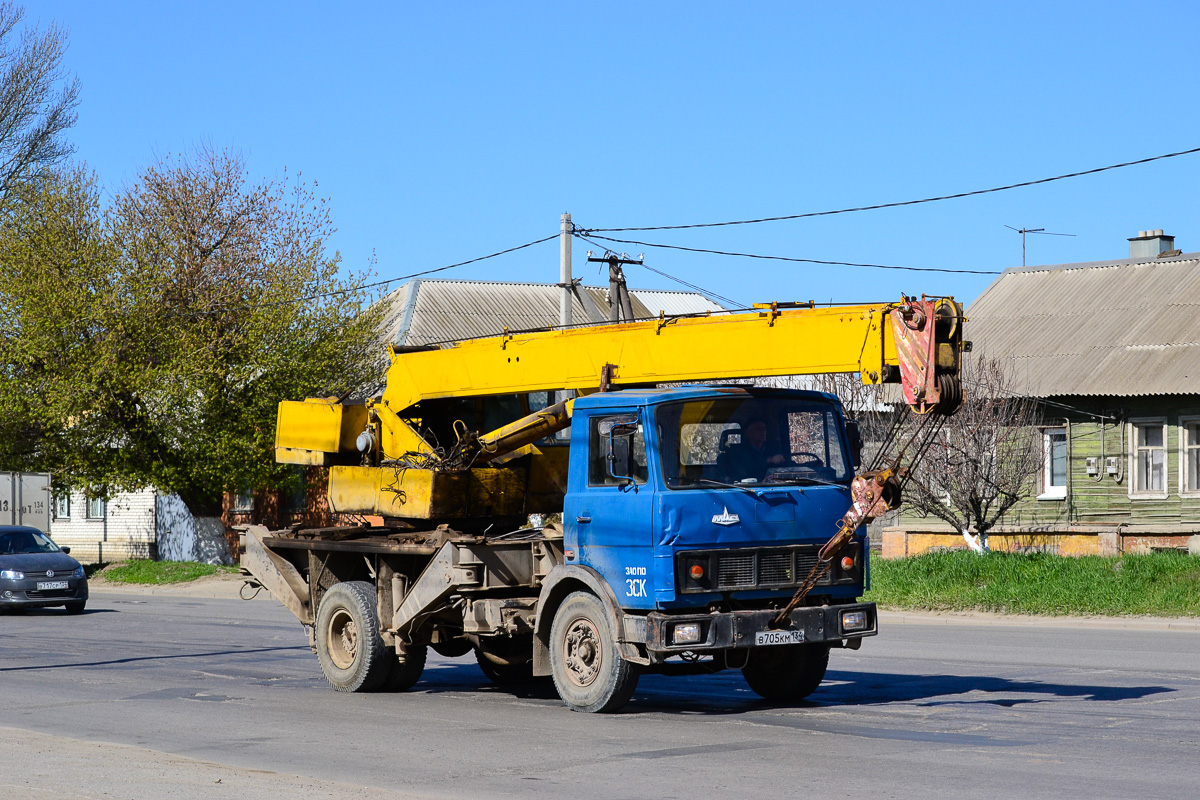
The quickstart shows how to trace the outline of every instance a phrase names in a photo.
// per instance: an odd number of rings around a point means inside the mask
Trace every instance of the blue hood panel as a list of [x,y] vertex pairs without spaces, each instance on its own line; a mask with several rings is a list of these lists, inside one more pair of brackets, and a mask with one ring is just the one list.
[[748,546],[826,542],[836,531],[838,522],[850,505],[849,490],[827,486],[807,486],[802,488],[788,487],[761,490],[763,497],[757,497],[741,490],[678,490],[659,493],[660,534],[656,555],[662,556],[685,550]]

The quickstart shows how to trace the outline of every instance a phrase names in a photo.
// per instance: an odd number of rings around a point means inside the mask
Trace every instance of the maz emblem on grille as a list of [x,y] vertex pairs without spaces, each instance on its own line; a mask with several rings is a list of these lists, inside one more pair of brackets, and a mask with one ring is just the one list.
[[740,517],[736,514],[729,513],[727,507],[723,507],[723,513],[712,516],[712,523],[718,525],[729,526],[740,523]]

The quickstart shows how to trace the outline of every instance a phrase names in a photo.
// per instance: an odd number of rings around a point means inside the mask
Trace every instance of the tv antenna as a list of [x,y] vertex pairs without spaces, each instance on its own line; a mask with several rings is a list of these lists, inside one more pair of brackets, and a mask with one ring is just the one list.
[[1022,238],[1022,267],[1026,266],[1026,234],[1051,235],[1074,237],[1076,234],[1065,233],[1047,232],[1044,228],[1030,229],[1023,227],[1019,229],[1005,224],[1005,227],[1021,234]]

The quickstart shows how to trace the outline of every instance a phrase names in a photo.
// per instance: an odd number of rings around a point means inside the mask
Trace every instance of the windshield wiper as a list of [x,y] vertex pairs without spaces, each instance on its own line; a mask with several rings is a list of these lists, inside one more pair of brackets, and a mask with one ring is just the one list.
[[726,483],[704,478],[697,478],[692,482],[696,484],[706,484],[716,486],[723,488],[736,489],[746,492],[756,497],[761,497],[761,490],[752,488],[746,485]]
[[803,476],[798,476],[775,482],[767,482],[771,485],[778,485],[783,486],[804,483],[819,485],[830,486],[845,489],[849,488],[846,484],[838,483],[813,477]]

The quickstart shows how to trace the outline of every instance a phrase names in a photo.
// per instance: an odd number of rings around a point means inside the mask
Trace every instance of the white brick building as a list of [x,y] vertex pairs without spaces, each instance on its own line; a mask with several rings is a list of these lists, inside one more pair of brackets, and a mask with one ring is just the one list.
[[194,517],[177,495],[162,495],[151,488],[137,491],[117,493],[107,501],[87,497],[80,491],[54,497],[51,536],[57,544],[71,547],[72,556],[84,563],[104,563],[135,559],[153,559],[231,563],[224,537],[224,527],[219,518]]

